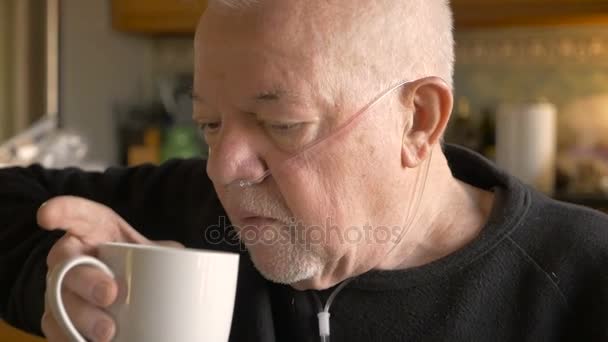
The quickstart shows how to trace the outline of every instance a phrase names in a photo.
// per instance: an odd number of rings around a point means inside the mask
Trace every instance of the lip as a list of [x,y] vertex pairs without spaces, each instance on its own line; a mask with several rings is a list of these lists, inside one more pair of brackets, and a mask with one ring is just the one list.
[[236,221],[241,225],[247,225],[258,226],[266,224],[276,223],[278,220],[271,217],[261,216],[249,211],[240,209],[235,211],[235,215]]
[[250,217],[242,218],[238,220],[238,224],[241,228],[248,227],[255,227],[259,228],[261,227],[274,225],[279,221],[277,220],[272,218],[259,216],[252,216]]

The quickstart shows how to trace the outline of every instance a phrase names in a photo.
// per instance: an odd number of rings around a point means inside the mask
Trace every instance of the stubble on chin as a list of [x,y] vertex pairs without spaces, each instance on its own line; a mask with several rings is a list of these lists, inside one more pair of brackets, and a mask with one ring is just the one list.
[[323,260],[318,254],[302,245],[288,244],[280,244],[282,245],[262,246],[256,246],[248,247],[249,253],[256,268],[265,278],[271,281],[282,284],[293,284],[314,277],[322,272],[323,268]]

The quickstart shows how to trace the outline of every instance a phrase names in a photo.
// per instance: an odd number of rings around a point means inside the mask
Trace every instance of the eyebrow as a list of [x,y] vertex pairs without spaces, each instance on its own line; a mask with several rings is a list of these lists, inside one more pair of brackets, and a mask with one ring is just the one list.
[[[283,90],[278,89],[274,90],[268,91],[263,91],[254,96],[253,95],[253,100],[260,103],[264,103],[277,102],[283,98],[289,95]],[[201,103],[206,103],[203,97],[198,94],[192,89],[190,89],[189,94],[190,98],[194,101]]]

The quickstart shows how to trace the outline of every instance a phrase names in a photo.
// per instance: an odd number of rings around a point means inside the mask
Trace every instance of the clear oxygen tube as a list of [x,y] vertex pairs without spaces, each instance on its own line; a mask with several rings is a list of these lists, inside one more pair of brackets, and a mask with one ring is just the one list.
[[[414,187],[414,193],[416,197],[415,201],[410,202],[404,224],[402,225],[403,229],[395,243],[387,253],[385,257],[389,256],[402,240],[405,235],[409,230],[412,224],[416,212],[418,211],[426,185],[432,157],[432,149],[428,159],[425,161],[425,165],[418,170],[416,180]],[[329,311],[334,300],[341,290],[347,286],[354,278],[350,278],[345,280],[341,283],[333,290],[324,306],[322,304],[318,294],[314,291],[312,292],[317,306],[318,314],[317,314],[320,338],[320,342],[330,342],[330,313]],[[424,172],[420,170],[424,168]]]
[[[277,167],[272,170],[268,168],[260,175],[251,179],[238,179],[225,186],[231,188],[240,189],[254,186],[262,182],[273,173],[273,177],[280,177],[284,172],[290,168],[298,168],[298,161],[305,160],[309,163],[311,158],[317,157],[322,154],[316,150],[321,146],[328,145],[328,140],[337,138],[351,131],[372,108],[395,91],[404,87],[411,83],[410,81],[404,81],[394,85],[383,92],[330,133],[306,145],[297,151],[290,154],[277,153],[273,158],[276,158],[278,154],[281,159]],[[432,154],[432,149],[431,154],[424,164],[418,167],[413,193],[415,200],[409,202],[407,212],[402,226],[403,229],[395,243],[387,253],[387,257],[401,241],[410,228],[421,201],[428,176]],[[354,279],[352,277],[341,282],[330,295],[325,305],[322,305],[317,293],[313,292],[318,309],[318,318],[320,338],[322,342],[330,342],[330,315],[329,311],[338,293]]]
[[410,81],[403,81],[391,87],[380,94],[361,109],[336,128],[327,134],[289,154],[275,153],[271,158],[282,158],[275,170],[267,169],[257,177],[250,179],[238,179],[226,185],[229,188],[244,188],[256,185],[262,182],[273,173],[276,177],[283,170],[294,166],[298,160],[306,159],[309,156],[318,152],[318,148],[322,146],[327,141],[341,136],[351,130],[371,109],[394,91],[410,83]]

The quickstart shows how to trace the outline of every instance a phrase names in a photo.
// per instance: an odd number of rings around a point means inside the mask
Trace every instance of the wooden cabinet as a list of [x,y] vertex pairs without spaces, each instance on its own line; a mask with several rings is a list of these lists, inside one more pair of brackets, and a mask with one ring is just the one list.
[[42,342],[46,341],[45,339],[25,333],[10,326],[6,323],[0,320],[0,341],[21,342]]
[[456,29],[481,27],[504,26],[560,25],[567,24],[587,24],[608,23],[608,0],[451,0],[455,19]]
[[[608,23],[608,0],[451,0],[457,30],[480,27],[546,25],[579,24]],[[112,0],[113,26],[118,30],[125,32],[156,34],[191,34],[195,31],[196,25],[200,16],[206,8],[207,0]]]
[[119,31],[136,33],[159,34],[192,34],[195,30],[197,23],[207,4],[207,0],[112,0],[112,15],[113,27]]

